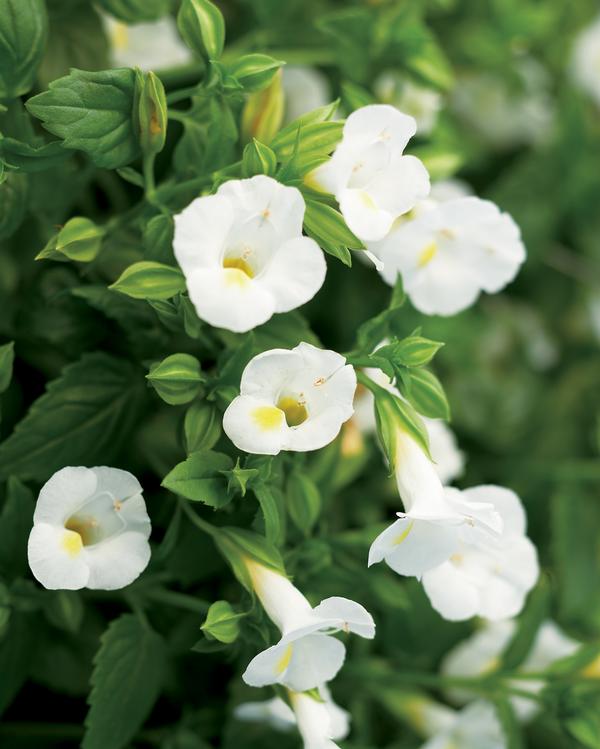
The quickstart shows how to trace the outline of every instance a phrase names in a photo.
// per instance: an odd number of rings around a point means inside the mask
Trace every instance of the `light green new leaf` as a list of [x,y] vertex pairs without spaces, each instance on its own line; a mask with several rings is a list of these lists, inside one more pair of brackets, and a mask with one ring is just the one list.
[[146,377],[159,395],[165,402],[171,405],[179,405],[191,402],[198,394],[205,378],[201,371],[200,364],[197,358],[188,354],[173,354],[162,361],[152,365]]
[[89,219],[84,217],[72,217],[56,235],[52,237],[42,251],[35,258],[42,259],[72,260],[80,262],[90,262],[95,259],[102,246],[102,242],[106,232],[104,228],[97,225]]
[[81,749],[122,749],[128,744],[147,718],[160,692],[165,670],[166,647],[163,639],[148,626],[144,626],[135,615],[126,614],[111,622],[101,639],[101,646],[94,660],[95,668],[91,679],[92,689],[89,698],[90,708],[85,722],[86,730]]
[[0,100],[15,98],[28,92],[33,85],[36,73],[44,51],[48,27],[48,19],[44,0],[0,0]]
[[85,354],[80,360],[67,366],[58,378],[49,383],[46,393],[36,400],[25,417],[16,427],[14,431],[0,446],[0,478],[4,479],[13,474],[25,479],[46,481],[53,472],[66,465],[94,465],[96,461],[107,463],[127,438],[130,429],[137,419],[139,403],[143,394],[141,374],[129,362],[101,353]]
[[222,14],[218,7],[209,0],[183,0],[177,18],[178,29],[187,46],[198,55],[213,60],[218,60],[223,50],[225,35],[225,26]]
[[237,639],[240,629],[238,621],[246,615],[243,613],[237,613],[227,601],[217,601],[210,606],[205,620],[201,628],[205,635],[209,639],[213,639],[226,644],[231,644]]
[[26,106],[30,113],[41,120],[47,130],[62,138],[65,147],[85,151],[98,167],[113,169],[124,166],[137,158],[140,149],[134,118],[135,74],[132,69],[122,69],[88,72],[72,68],[70,74],[52,82],[48,90],[28,100]]
[[133,264],[127,268],[110,288],[137,299],[160,300],[169,299],[185,289],[185,278],[178,268],[151,261],[142,261]]
[[430,418],[438,418],[449,420],[450,416],[450,408],[443,387],[437,377],[430,371],[420,368],[405,370],[405,375],[399,383],[401,392],[419,413]]
[[304,220],[304,226],[306,233],[310,236],[328,253],[339,259],[347,266],[351,266],[351,257],[349,249],[360,249],[363,245],[347,227],[341,214],[337,210],[326,204],[312,199],[307,198]]
[[186,460],[173,468],[162,481],[162,486],[171,491],[191,501],[198,501],[215,508],[223,507],[231,501],[227,491],[227,483],[221,472],[229,470],[233,467],[233,460],[227,455],[209,450],[202,450],[191,454]]

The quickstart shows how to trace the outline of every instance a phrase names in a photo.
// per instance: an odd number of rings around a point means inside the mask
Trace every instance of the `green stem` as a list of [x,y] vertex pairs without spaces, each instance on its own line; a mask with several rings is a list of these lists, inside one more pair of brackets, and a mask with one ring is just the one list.
[[180,102],[180,101],[191,98],[196,95],[199,91],[199,84],[176,90],[167,95],[167,104],[169,105]]
[[207,601],[201,600],[180,592],[160,588],[145,593],[148,599],[163,603],[168,606],[187,610],[195,613],[204,614],[207,612],[210,605]]
[[184,500],[180,500],[180,507],[194,525],[204,532],[213,537],[218,534],[218,530],[210,524],[205,521],[201,518],[193,511],[188,502]]
[[143,174],[145,186],[145,195],[148,202],[153,203],[155,199],[156,192],[156,188],[154,174],[154,169],[155,153],[149,154],[143,156]]

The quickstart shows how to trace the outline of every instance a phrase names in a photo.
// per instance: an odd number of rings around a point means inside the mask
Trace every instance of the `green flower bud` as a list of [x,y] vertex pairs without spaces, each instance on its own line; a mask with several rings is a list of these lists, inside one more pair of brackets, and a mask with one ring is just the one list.
[[156,154],[162,150],[166,141],[167,119],[167,105],[164,87],[160,79],[153,72],[148,72],[143,76],[139,74],[137,79],[138,95],[138,115],[140,144],[145,155]]
[[274,152],[267,146],[253,138],[252,142],[247,144],[244,149],[242,164],[242,172],[244,177],[250,177],[259,174],[274,176],[277,165],[277,159]]

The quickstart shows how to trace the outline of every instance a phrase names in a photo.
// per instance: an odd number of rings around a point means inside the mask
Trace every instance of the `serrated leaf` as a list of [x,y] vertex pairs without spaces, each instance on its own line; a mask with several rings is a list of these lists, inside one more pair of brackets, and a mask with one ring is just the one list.
[[0,446],[0,478],[6,478],[12,474],[24,479],[47,480],[50,475],[65,465],[92,465],[97,461],[107,463],[127,438],[131,427],[136,421],[143,390],[140,386],[143,381],[142,373],[137,371],[129,362],[101,353],[85,354],[79,361],[67,366],[58,378],[49,383],[46,394],[36,400],[25,417],[19,422],[14,431]]
[[160,300],[166,300],[185,290],[185,278],[178,268],[151,261],[142,261],[133,264],[124,270],[119,278],[109,288],[137,299]]
[[171,491],[191,501],[198,501],[218,509],[228,504],[231,499],[228,495],[226,482],[222,475],[223,471],[229,470],[234,466],[231,458],[224,454],[209,450],[202,450],[189,455],[187,459],[173,468],[162,481],[162,486]]
[[37,146],[31,145],[11,137],[0,137],[0,159],[9,167],[26,172],[36,172],[48,169],[60,163],[70,156],[69,152],[64,149],[59,141],[55,141]]
[[42,121],[45,128],[62,139],[65,147],[85,151],[98,167],[113,169],[124,166],[134,160],[139,154],[139,144],[134,125],[135,72],[126,68],[93,72],[84,71],[73,68],[70,74],[52,82],[48,90],[28,100],[26,106],[30,113]]
[[110,624],[101,639],[101,646],[94,660],[94,670],[91,680],[92,688],[89,698],[90,709],[85,721],[86,730],[81,749],[120,749],[127,746],[147,718],[160,692],[165,670],[166,647],[162,638],[148,626],[142,625],[136,616],[129,614],[124,614]]

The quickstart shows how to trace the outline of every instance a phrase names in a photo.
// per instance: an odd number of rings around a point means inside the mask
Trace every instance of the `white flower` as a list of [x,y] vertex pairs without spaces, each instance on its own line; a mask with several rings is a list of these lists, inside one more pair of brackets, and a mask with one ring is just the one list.
[[511,68],[511,80],[486,72],[468,73],[460,76],[454,89],[452,105],[458,117],[486,143],[498,150],[503,150],[521,145],[542,143],[549,135],[555,114],[555,107],[551,92],[552,79],[544,67],[535,58],[525,57],[515,61]]
[[335,677],[345,660],[345,645],[331,634],[340,631],[351,632],[370,639],[374,637],[375,627],[372,617],[360,604],[345,598],[337,597],[327,598],[313,609],[305,597],[286,577],[247,558],[245,562],[255,591],[268,615],[281,631],[282,637],[278,643],[260,653],[251,661],[243,675],[244,681],[251,686],[259,687],[279,683],[295,691],[305,691],[319,686]]
[[331,193],[336,197],[347,225],[356,236],[364,240],[380,240],[387,234],[396,218],[407,212],[429,193],[429,177],[426,169],[418,158],[403,153],[404,148],[416,130],[415,119],[388,105],[368,105],[354,112],[348,117],[344,126],[342,142],[338,145],[330,160],[309,174],[307,184]]
[[285,186],[270,177],[259,175],[250,179],[229,181],[222,185],[215,195],[197,198],[175,218],[174,253],[186,279],[189,295],[199,317],[212,325],[238,332],[245,332],[267,321],[274,313],[290,311],[309,301],[321,287],[327,271],[323,253],[315,241],[301,235],[305,206],[301,193],[296,188]]
[[133,475],[123,470],[105,467],[65,467],[54,474],[41,489],[33,518],[34,524],[29,537],[28,550],[29,565],[36,579],[45,587],[51,589],[77,589],[84,588],[112,590],[126,587],[142,573],[151,558],[148,540],[151,528],[139,482]]
[[[237,719],[244,721],[263,722],[277,730],[287,731],[297,724],[305,741],[305,749],[310,749],[322,746],[319,741],[344,739],[349,734],[350,720],[349,713],[335,704],[326,685],[321,685],[318,689],[322,702],[318,703],[311,696],[300,693],[288,692],[293,709],[281,698],[276,697],[267,701],[243,703],[235,707],[234,714]],[[304,701],[310,698],[318,707]]]
[[472,488],[461,493],[467,507],[476,503],[491,504],[502,520],[503,526],[500,536],[482,532],[475,527],[460,537],[458,548],[449,558],[438,566],[425,572],[422,577],[424,589],[434,607],[444,618],[454,621],[478,616],[492,620],[504,619],[517,615],[523,607],[527,594],[536,583],[539,573],[539,568],[535,546],[526,536],[526,517],[520,501],[515,493],[505,488],[489,485]]
[[292,122],[304,114],[326,105],[331,101],[331,92],[328,80],[319,70],[306,66],[284,66],[283,71],[283,76],[282,80],[285,97],[285,124]]
[[[501,664],[500,657],[514,636],[517,627],[514,619],[487,623],[470,637],[456,645],[444,658],[441,665],[441,670],[444,675],[463,677],[475,677],[494,672]],[[577,650],[580,644],[563,633],[553,621],[545,621],[539,628],[530,651],[518,669],[522,673],[538,673],[543,671],[555,661],[572,654]],[[518,697],[511,697],[511,702],[519,718],[529,720],[536,714],[538,707],[534,701]],[[514,682],[519,689],[529,691],[536,695],[545,686],[542,680],[519,680]],[[456,702],[463,703],[468,701],[470,693],[457,689],[449,690],[449,694]]]
[[318,449],[330,443],[338,434],[343,423],[352,416],[356,376],[352,365],[347,365],[344,357],[332,351],[322,350],[304,342],[291,350],[275,349],[261,353],[249,362],[242,375],[239,396],[234,399],[224,414],[223,425],[226,434],[239,449],[256,454],[277,454],[282,450],[305,451]]
[[445,729],[435,733],[431,738],[422,745],[419,749],[507,749],[507,742],[493,706],[485,701],[475,701],[462,710],[456,713]]
[[374,90],[377,97],[382,101],[415,118],[417,125],[417,131],[420,136],[428,135],[433,129],[437,121],[439,112],[443,105],[443,97],[439,91],[416,84],[394,71],[383,71],[374,82]]
[[453,315],[471,306],[482,291],[496,293],[514,279],[526,255],[518,226],[508,214],[502,213],[494,203],[474,197],[463,197],[439,203],[429,201],[426,210],[418,210],[414,218],[398,221],[386,238],[379,242],[368,242],[367,246],[383,263],[382,277],[390,285],[395,284],[398,273],[402,276],[405,290],[415,308],[426,314]]
[[577,84],[584,90],[600,105],[600,16],[595,21],[580,32],[575,41],[571,67],[573,76]]
[[155,21],[146,22],[128,25],[107,15],[103,15],[103,20],[111,48],[112,62],[115,67],[139,67],[143,70],[158,70],[185,64],[193,59],[190,51],[179,36],[174,18],[168,15]]

